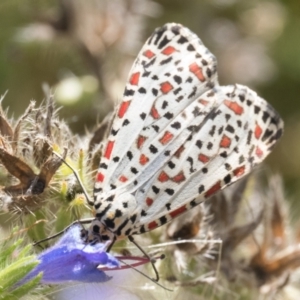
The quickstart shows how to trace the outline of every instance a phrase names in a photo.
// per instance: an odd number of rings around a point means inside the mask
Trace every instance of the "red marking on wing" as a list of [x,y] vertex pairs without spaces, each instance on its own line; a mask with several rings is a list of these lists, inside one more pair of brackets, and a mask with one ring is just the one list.
[[108,141],[105,152],[104,156],[105,158],[110,159],[111,154],[114,146],[114,141]]
[[129,179],[123,175],[119,177],[119,181],[124,182],[125,182]]
[[219,181],[209,189],[204,195],[206,198],[209,197],[214,194],[221,189],[221,181]]
[[130,79],[130,84],[133,85],[138,85],[139,82],[140,72],[137,72],[133,74],[132,75]]
[[162,53],[166,55],[170,55],[175,51],[177,50],[173,47],[171,46],[169,46],[165,48],[162,52]]
[[243,175],[245,171],[245,166],[241,166],[239,167],[234,170],[233,169],[233,174],[237,177],[239,177]]
[[254,132],[256,139],[259,139],[262,133],[262,128],[257,124]]
[[186,180],[185,176],[184,175],[183,171],[180,171],[179,173],[172,178],[172,181],[176,183],[180,183]]
[[153,199],[152,199],[148,197],[146,200],[147,207],[148,205],[150,207],[153,203]]
[[185,148],[182,144],[176,151],[174,154],[175,157],[179,159],[182,153],[185,149]]
[[160,116],[157,110],[154,105],[153,105],[150,112],[151,116],[155,119],[159,119],[160,117]]
[[159,142],[163,145],[167,144],[170,140],[174,137],[173,134],[168,131],[166,131],[161,139],[159,139]]
[[159,85],[162,87],[160,88],[163,94],[166,94],[170,92],[173,88],[173,87],[168,81],[166,82],[165,82]]
[[244,111],[243,107],[238,104],[237,103],[237,102],[232,101],[228,100],[224,100],[224,104],[236,114],[238,115],[242,115]]
[[169,180],[169,177],[163,170],[158,177],[158,180],[161,182],[165,182]]
[[99,182],[103,182],[105,176],[101,173],[98,173],[97,176],[96,181]]
[[149,160],[149,158],[143,154],[141,154],[140,157],[139,161],[141,165],[145,165]]
[[208,162],[210,158],[209,157],[205,155],[200,153],[198,157],[198,160],[202,162],[203,163],[207,163]]
[[131,102],[132,101],[123,101],[120,106],[118,114],[119,119],[120,118],[122,118],[126,112]]
[[156,229],[154,228],[158,227],[158,223],[156,221],[152,221],[152,222],[148,224],[148,229],[151,230]]
[[174,210],[175,211],[173,211],[168,214],[172,217],[170,218],[175,218],[177,216],[181,214],[187,210],[186,205],[180,207],[179,208]]
[[202,68],[201,68],[196,64],[198,63],[192,63],[189,67],[190,72],[191,72],[202,82],[206,81],[205,80],[205,79],[202,72]]
[[155,55],[151,50],[147,50],[142,54],[145,56],[150,59],[151,58]]
[[137,140],[137,148],[140,149],[147,138],[147,137],[140,135],[139,136]]
[[199,99],[198,102],[203,105],[206,106],[207,106],[209,102],[208,101],[203,99]]
[[256,155],[260,158],[263,156],[263,152],[257,145],[256,151]]
[[220,147],[227,148],[230,146],[231,142],[231,139],[227,136],[225,135],[224,134],[220,143]]

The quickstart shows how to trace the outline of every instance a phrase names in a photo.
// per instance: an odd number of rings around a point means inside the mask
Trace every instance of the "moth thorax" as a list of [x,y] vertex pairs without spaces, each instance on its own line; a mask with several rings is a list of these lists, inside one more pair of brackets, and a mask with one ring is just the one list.
[[114,220],[116,226],[119,226],[124,220],[128,218],[129,215],[136,209],[137,205],[135,197],[131,194],[126,192],[125,193],[121,193],[116,195],[115,199],[116,200],[111,203],[111,207],[108,211],[106,215],[107,219]]
[[94,237],[99,236],[101,241],[107,240],[107,236],[111,236],[120,237],[121,233],[120,228],[124,227],[125,223],[127,222],[129,217],[137,207],[136,199],[132,194],[125,192],[123,193],[117,193],[112,197],[103,198],[102,203],[103,203],[98,210],[96,215],[96,219],[92,223],[89,232],[89,237],[94,234]]

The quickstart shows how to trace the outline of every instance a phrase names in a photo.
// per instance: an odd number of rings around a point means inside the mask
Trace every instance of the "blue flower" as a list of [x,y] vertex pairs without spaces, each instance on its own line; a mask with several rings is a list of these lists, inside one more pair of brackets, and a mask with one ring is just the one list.
[[42,283],[49,284],[53,283],[58,284],[71,281],[90,282],[104,282],[112,278],[103,271],[96,267],[100,265],[102,269],[119,269],[120,265],[119,261],[113,256],[105,251],[107,245],[100,243],[93,245],[84,243],[81,237],[81,227],[78,225],[74,225],[69,229],[55,245],[43,252],[38,256],[39,264],[18,284],[23,284],[41,272],[43,272]]

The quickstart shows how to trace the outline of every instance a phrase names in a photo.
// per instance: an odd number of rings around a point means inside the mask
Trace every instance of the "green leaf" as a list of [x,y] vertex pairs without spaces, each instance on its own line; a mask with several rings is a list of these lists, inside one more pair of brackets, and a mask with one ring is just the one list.
[[26,246],[19,252],[18,257],[18,259],[26,257],[26,254],[27,256],[32,248],[32,245],[30,244]]
[[43,274],[41,271],[36,277],[22,285],[16,289],[11,292],[10,294],[14,299],[18,299],[27,294],[38,285],[43,275]]
[[35,256],[30,256],[23,258],[19,259],[0,271],[0,278],[1,286],[3,290],[11,288],[14,285],[31,271],[35,266],[39,264],[39,261],[36,260]]
[[14,244],[10,246],[5,248],[3,244],[1,248],[0,246],[0,265],[3,265],[6,260],[11,257],[13,253],[16,249],[21,244],[23,240],[21,239],[20,239],[15,242],[14,243]]

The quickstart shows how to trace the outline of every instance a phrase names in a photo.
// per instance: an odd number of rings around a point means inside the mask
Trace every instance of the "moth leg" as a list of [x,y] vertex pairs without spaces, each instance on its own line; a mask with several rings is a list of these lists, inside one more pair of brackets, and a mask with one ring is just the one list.
[[155,259],[151,259],[151,258],[144,250],[134,239],[132,236],[128,236],[128,239],[142,252],[145,256],[146,257],[148,258],[151,264],[154,271],[155,275],[156,278],[151,279],[156,282],[160,281],[159,280],[159,274],[157,269],[155,265],[155,261],[156,261]]

